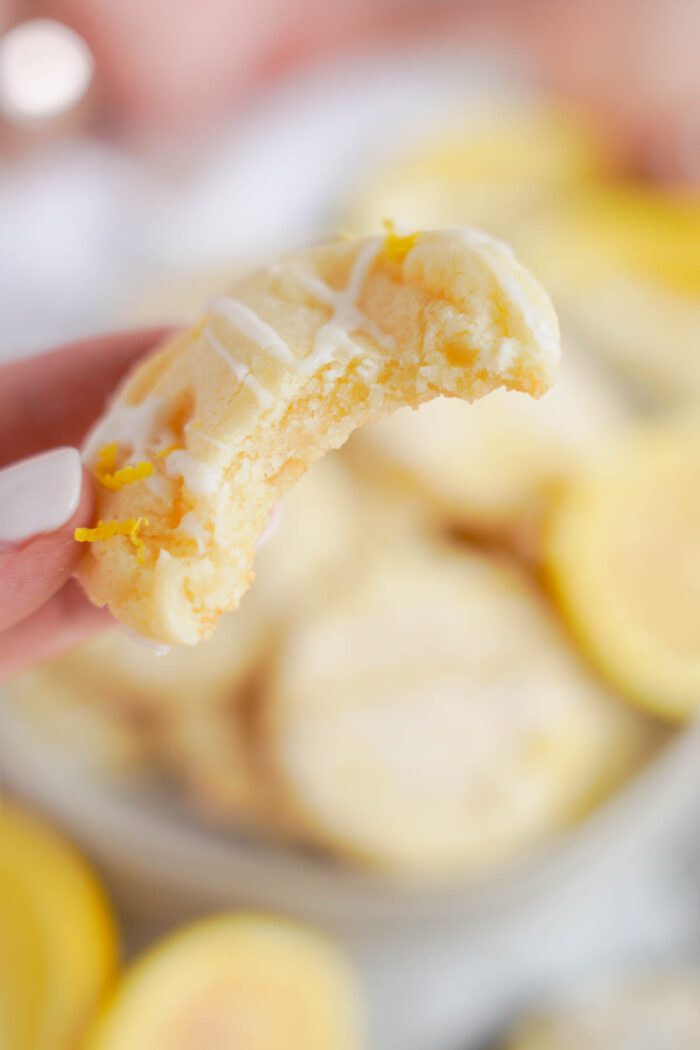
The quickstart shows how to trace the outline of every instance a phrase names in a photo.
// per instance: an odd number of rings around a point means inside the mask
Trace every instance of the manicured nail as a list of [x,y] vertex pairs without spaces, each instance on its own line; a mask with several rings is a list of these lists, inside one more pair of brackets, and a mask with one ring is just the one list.
[[82,467],[78,449],[66,447],[53,450],[21,461],[0,471],[0,546],[17,544],[36,535],[53,531],[66,524],[78,508],[82,487]]

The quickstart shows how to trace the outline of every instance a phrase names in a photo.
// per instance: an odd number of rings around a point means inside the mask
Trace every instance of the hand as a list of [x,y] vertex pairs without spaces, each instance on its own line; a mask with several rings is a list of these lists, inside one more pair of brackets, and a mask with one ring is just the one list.
[[29,360],[14,362],[0,369],[0,681],[26,665],[46,658],[74,644],[111,621],[108,611],[93,607],[71,576],[84,550],[73,538],[74,528],[91,523],[94,501],[93,480],[81,464],[78,448],[91,424],[102,412],[106,398],[135,360],[159,343],[167,331],[158,329],[108,336],[68,345]]

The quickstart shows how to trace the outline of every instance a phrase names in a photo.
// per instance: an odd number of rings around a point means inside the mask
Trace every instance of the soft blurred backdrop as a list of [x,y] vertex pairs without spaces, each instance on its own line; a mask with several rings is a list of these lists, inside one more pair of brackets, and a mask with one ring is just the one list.
[[[700,743],[692,722],[700,704],[700,172],[700,2],[689,0],[402,2],[64,0],[5,4],[0,11],[0,362],[94,332],[152,323],[187,323],[215,291],[282,250],[336,234],[470,223],[508,240],[549,289],[561,315],[564,359],[559,386],[538,405],[500,393],[473,407],[443,402],[373,425],[315,468],[285,502],[245,606],[201,649],[159,656],[114,631],[12,682],[0,700],[0,783],[76,841],[100,873],[120,917],[126,959],[184,920],[235,907],[270,911],[273,930],[222,927],[226,952],[209,929],[165,952],[173,972],[141,969],[141,1011],[124,991],[91,1045],[161,1048],[168,1023],[179,1025],[177,1048],[434,1050],[639,1047],[650,1030],[667,1050],[686,1050],[700,1041]],[[10,807],[0,814],[0,1036],[5,1050],[71,1050],[118,966],[108,904],[96,905],[62,853]],[[349,954],[355,978],[338,976],[336,955],[279,934],[284,916],[312,923]],[[290,991],[324,1015],[316,1042],[292,1025],[276,968],[309,978]],[[77,954],[55,931],[66,921],[85,924],[81,953],[105,979],[69,978]],[[69,887],[61,904],[48,882],[22,883],[37,857]],[[206,973],[230,957],[237,960],[224,996],[208,995]],[[253,1000],[280,1024],[245,1042]],[[192,1006],[186,1023],[168,1014],[173,985]],[[31,954],[48,929],[53,953]],[[355,1010],[366,1009],[370,1034],[361,1036]],[[354,979],[365,1007],[349,1006]]]

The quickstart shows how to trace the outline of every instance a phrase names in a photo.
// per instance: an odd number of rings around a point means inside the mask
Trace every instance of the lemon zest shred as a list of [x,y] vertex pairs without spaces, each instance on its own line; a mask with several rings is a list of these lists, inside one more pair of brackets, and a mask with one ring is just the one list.
[[116,491],[128,485],[148,477],[153,473],[153,465],[147,460],[115,470],[118,450],[118,442],[113,442],[102,447],[98,452],[97,463],[95,473],[98,480],[103,486],[112,491]]
[[116,491],[128,485],[153,475],[153,465],[148,461],[141,461],[132,466],[128,465],[112,473],[106,473],[98,474],[98,480],[107,488],[112,491]]
[[387,256],[390,260],[400,264],[415,245],[419,237],[419,232],[405,235],[399,235],[396,230],[396,226],[393,220],[386,219],[383,223],[386,234],[384,249]]
[[116,461],[118,446],[118,442],[113,442],[102,447],[98,452],[97,465],[97,472],[98,476],[102,473],[112,471],[116,465]]
[[116,536],[126,536],[136,548],[138,561],[143,562],[145,554],[144,542],[139,535],[139,531],[142,525],[147,525],[149,520],[145,517],[118,519],[106,521],[99,520],[96,526],[92,528],[79,527],[74,530],[74,537],[77,542],[94,542],[112,539]]

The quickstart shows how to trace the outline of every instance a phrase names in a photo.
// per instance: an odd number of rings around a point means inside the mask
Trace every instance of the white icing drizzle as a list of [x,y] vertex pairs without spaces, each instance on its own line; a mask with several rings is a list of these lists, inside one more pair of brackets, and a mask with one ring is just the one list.
[[448,234],[456,234],[490,266],[499,283],[512,303],[520,312],[525,323],[541,350],[555,361],[559,359],[559,339],[556,327],[549,323],[549,319],[544,312],[538,311],[526,289],[519,279],[519,275],[526,272],[515,256],[510,247],[503,242],[480,231],[464,227],[457,227],[444,231]]
[[350,331],[366,331],[381,345],[389,349],[395,345],[393,338],[359,310],[357,301],[370,269],[383,244],[382,238],[374,238],[358,253],[346,288],[338,292],[313,275],[300,274],[301,283],[310,294],[333,309],[329,320],[319,328],[315,340],[314,351],[299,362],[299,370],[304,373],[311,372],[332,360],[340,349],[347,350],[351,356],[368,353],[350,337]]
[[224,317],[244,335],[282,363],[292,366],[296,365],[296,358],[287,343],[279,336],[275,330],[259,317],[257,313],[241,302],[231,297],[222,297],[210,303],[210,313]]
[[183,516],[178,526],[178,531],[187,535],[196,541],[198,554],[203,554],[207,549],[209,538],[208,532],[205,526],[199,518],[195,508]]
[[192,423],[187,423],[184,428],[186,432],[195,434],[207,443],[228,455],[234,455],[236,450],[233,446],[224,443],[196,427]]
[[[150,452],[159,446],[164,448],[173,443],[174,433],[162,422],[167,409],[167,402],[161,397],[151,395],[135,405],[116,399],[105,416],[96,425],[89,434],[84,444],[82,452],[83,459],[89,466],[94,467],[101,448],[114,442],[130,451],[125,463],[133,464],[149,458]],[[170,484],[155,471],[144,482],[156,498],[167,499]]]
[[[222,358],[241,384],[252,392],[263,407],[267,406],[273,402],[272,394],[250,371],[248,367],[239,361],[230,353],[212,331],[206,330],[204,335],[210,348]],[[265,349],[263,345],[259,344]]]
[[[90,465],[94,466],[99,450],[105,445],[116,442],[122,447],[129,449],[129,459],[125,462],[135,462],[145,459],[159,448],[164,449],[173,442],[175,436],[169,428],[163,425],[162,418],[167,406],[165,400],[155,395],[151,395],[135,406],[123,401],[115,401],[107,415],[93,429],[86,440],[83,450],[83,459]],[[187,487],[195,496],[212,495],[221,481],[221,471],[199,461],[187,451],[177,449],[169,454],[165,462],[165,472],[169,478],[181,475]],[[160,475],[154,472],[145,482],[153,493],[160,498],[167,498],[169,482]],[[213,442],[207,435],[201,434],[204,438]]]
[[249,373],[249,369],[225,348],[221,342],[214,333],[207,329],[204,333],[204,335],[210,348],[223,360],[226,365],[233,373],[239,383],[243,383],[246,377]]
[[116,442],[130,450],[130,459],[137,461],[146,459],[157,435],[166,445],[172,442],[173,436],[169,430],[163,427],[163,417],[167,408],[165,400],[155,395],[151,395],[138,404],[134,405],[118,399],[113,402],[108,412],[90,432],[83,446],[82,455],[85,462],[94,467],[99,450],[104,446]]
[[[376,341],[389,350],[395,345],[393,338],[357,308],[357,301],[370,269],[383,244],[382,238],[374,238],[363,247],[355,260],[347,287],[338,292],[310,273],[300,275],[301,283],[309,293],[332,309],[332,316],[317,332],[313,351],[300,361],[295,358],[289,347],[274,330],[246,305],[231,297],[217,299],[210,305],[210,313],[224,317],[262,349],[302,374],[307,374],[328,363],[335,358],[340,350],[346,350],[352,356],[368,353],[350,337],[350,331],[365,331]],[[271,401],[271,395],[251,374],[248,368],[234,358],[212,332],[207,331],[205,335],[213,351],[223,358],[239,380],[249,386],[264,405]]]
[[169,477],[181,476],[188,490],[195,496],[211,496],[215,492],[221,481],[222,474],[221,470],[199,461],[187,451],[178,449],[174,451],[166,458],[166,472]]

